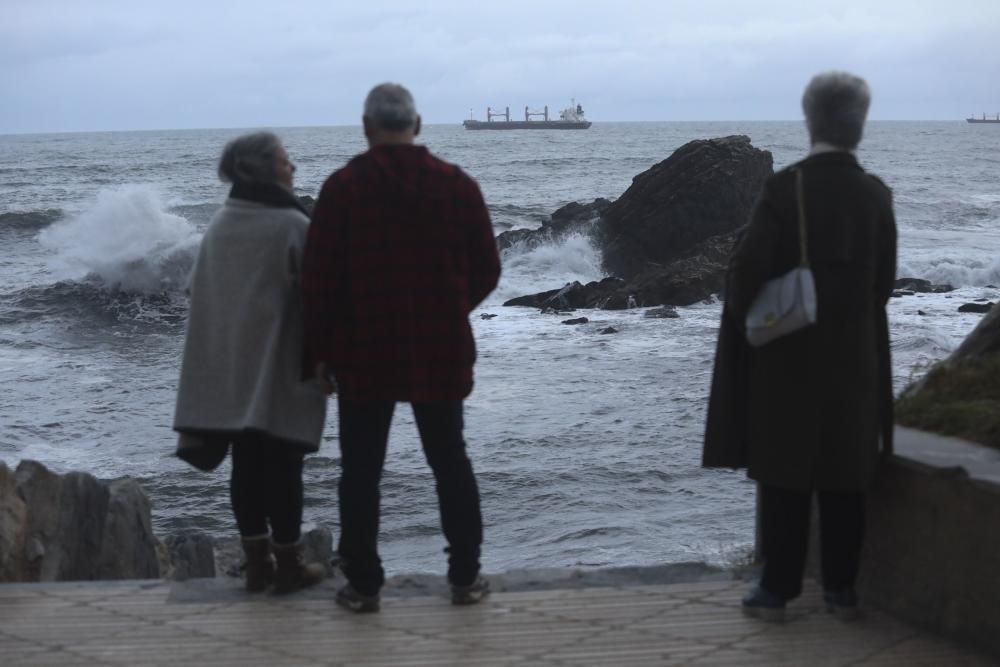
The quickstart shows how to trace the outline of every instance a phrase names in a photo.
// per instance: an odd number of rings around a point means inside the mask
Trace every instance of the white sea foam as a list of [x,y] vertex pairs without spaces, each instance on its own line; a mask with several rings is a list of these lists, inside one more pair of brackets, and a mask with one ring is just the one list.
[[85,278],[99,281],[109,289],[141,293],[152,293],[176,289],[184,284],[201,237],[195,228],[185,218],[165,212],[158,190],[147,185],[127,185],[100,191],[93,205],[80,214],[43,230],[38,236],[40,244],[55,253],[50,266],[59,279],[77,280]]
[[572,234],[554,242],[527,249],[517,243],[502,252],[503,274],[498,288],[489,299],[489,303],[498,303],[516,297],[562,287],[567,283],[578,281],[584,283],[600,279],[603,275],[599,251],[593,246],[587,236],[580,234]]

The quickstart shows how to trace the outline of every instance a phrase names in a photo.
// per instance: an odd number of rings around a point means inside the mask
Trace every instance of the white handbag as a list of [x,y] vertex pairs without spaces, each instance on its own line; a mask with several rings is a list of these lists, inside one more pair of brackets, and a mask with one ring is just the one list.
[[747,340],[753,346],[758,347],[816,322],[817,302],[813,275],[808,261],[803,177],[802,169],[797,169],[796,176],[800,249],[800,265],[780,277],[765,282],[751,304],[745,322]]

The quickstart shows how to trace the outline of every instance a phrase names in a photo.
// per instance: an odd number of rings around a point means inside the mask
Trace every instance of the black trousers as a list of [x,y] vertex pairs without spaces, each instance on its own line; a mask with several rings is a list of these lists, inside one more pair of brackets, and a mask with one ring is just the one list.
[[[342,473],[339,486],[341,529],[338,551],[347,580],[362,594],[374,596],[384,584],[384,572],[377,549],[380,507],[380,484],[395,401],[353,401],[342,398],[338,398]],[[466,454],[463,436],[463,402],[459,401],[415,402],[412,407],[425,455],[435,477],[442,529],[449,546],[448,580],[455,585],[466,585],[475,581],[480,569],[479,555],[483,536],[479,494],[471,463]]]
[[269,527],[274,542],[281,544],[297,542],[300,537],[303,508],[303,453],[286,443],[263,436],[247,437],[232,439],[232,471],[230,483],[231,502],[240,534],[245,537],[267,534]]
[[[759,484],[761,520],[760,525],[764,566],[761,585],[766,591],[788,600],[800,596],[808,546],[812,493]],[[864,493],[819,491],[817,495],[819,507],[820,528],[821,572],[823,586],[826,591],[839,592],[853,589],[858,572],[865,527],[865,497]]]

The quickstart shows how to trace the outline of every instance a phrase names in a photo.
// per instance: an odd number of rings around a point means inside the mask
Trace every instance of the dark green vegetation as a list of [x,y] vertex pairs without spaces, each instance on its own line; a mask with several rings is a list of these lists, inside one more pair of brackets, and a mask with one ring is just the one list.
[[896,402],[896,420],[899,424],[940,434],[954,436],[1000,449],[1000,352],[987,355],[949,360],[933,367],[925,378],[906,389]]

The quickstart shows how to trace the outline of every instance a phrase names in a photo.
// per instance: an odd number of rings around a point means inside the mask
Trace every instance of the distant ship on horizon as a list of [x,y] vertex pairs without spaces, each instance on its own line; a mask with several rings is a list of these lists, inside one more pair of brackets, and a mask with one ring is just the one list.
[[558,120],[550,119],[547,105],[540,111],[532,111],[525,105],[523,121],[510,119],[510,108],[506,107],[503,112],[493,111],[491,107],[487,107],[487,121],[480,121],[471,119],[463,121],[463,125],[466,129],[473,130],[552,129],[588,129],[593,124],[584,117],[584,109],[573,100],[570,106],[560,112]]
[[965,119],[969,123],[1000,123],[1000,113],[997,113],[996,118],[987,118],[986,114],[982,113],[982,118],[975,118],[973,115]]

